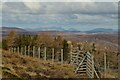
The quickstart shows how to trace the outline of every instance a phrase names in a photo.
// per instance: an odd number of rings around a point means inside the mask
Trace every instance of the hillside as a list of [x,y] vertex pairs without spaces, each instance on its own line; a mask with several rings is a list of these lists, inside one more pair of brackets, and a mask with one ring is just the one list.
[[11,31],[15,31],[19,34],[30,34],[32,35],[36,33],[32,32],[32,34],[31,32],[21,28],[11,27],[2,27],[2,31],[1,29],[0,34],[2,34],[2,38],[6,37],[9,33]]
[[72,78],[77,77],[73,72],[73,67],[69,65],[66,64],[62,65],[59,63],[53,63],[50,61],[44,61],[36,58],[36,59],[31,58],[33,57],[25,57],[17,53],[13,54],[15,53],[10,53],[6,51],[2,51],[3,54],[1,55],[3,56],[2,59],[2,69],[3,75],[2,73],[3,78],[18,78],[22,80],[24,79],[26,80],[28,78],[44,78],[42,79],[51,78]]

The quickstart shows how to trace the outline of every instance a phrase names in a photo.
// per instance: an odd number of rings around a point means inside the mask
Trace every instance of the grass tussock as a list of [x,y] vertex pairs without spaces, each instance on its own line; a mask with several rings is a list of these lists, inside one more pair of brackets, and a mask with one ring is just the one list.
[[74,75],[73,68],[73,67],[67,64],[65,64],[61,65],[61,64],[56,62],[54,63],[50,61],[45,61],[41,59],[29,57],[24,57],[26,56],[21,55],[18,53],[11,53],[7,51],[2,50],[2,69],[3,75],[2,73],[3,78],[18,78],[24,80],[22,79],[33,78],[72,78],[77,77],[75,73]]

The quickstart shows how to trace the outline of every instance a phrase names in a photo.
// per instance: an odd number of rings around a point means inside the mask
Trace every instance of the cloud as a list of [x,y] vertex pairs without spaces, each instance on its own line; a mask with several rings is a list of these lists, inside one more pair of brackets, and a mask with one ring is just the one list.
[[[33,11],[41,9],[40,8],[40,3],[36,2],[27,2],[28,0],[24,0],[26,1],[24,2],[23,2],[26,6],[27,7]],[[30,1],[31,1],[33,0],[29,0]]]
[[9,3],[5,3],[3,7],[3,10],[14,12],[17,12],[13,10],[18,10],[18,12],[26,13],[30,14],[29,13],[37,15],[35,14],[82,14],[80,13],[85,14],[94,14],[109,13],[109,14],[112,13],[117,13],[118,5],[112,2],[113,3],[109,2],[108,3],[104,2],[96,2],[98,3],[94,2],[77,2],[79,3],[75,2],[74,3],[72,2],[53,2],[55,3],[47,2],[42,2],[44,3],[40,2],[42,3],[38,2],[40,3],[36,2],[17,2],[19,3],[13,2],[7,2]]
[[8,2],[4,3],[2,10],[3,16],[3,25],[20,26],[24,27],[28,26],[33,28],[36,27],[42,27],[61,26],[68,29],[74,26],[74,28],[79,29],[85,27],[87,28],[92,26],[93,27],[105,27],[103,26],[111,27],[112,29],[113,25],[116,29],[117,27],[117,20],[118,14],[117,16],[118,10],[118,5],[117,3],[109,2],[74,2],[59,2],[61,3],[56,2],[50,3],[52,2],[29,2],[25,1],[27,2]]
[[2,0],[2,2],[118,2],[120,0]]

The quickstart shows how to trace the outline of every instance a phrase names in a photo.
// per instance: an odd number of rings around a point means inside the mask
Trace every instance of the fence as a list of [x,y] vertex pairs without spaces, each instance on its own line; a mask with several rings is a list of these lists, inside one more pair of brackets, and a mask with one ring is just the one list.
[[[103,65],[104,70],[104,74],[101,74],[101,73],[98,69],[95,62],[95,58],[93,52],[85,51],[84,52],[81,48],[79,51],[78,47],[74,47],[74,48],[72,47],[70,51],[71,59],[71,65],[73,65],[75,69],[75,73],[85,73],[87,74],[89,78],[101,78],[101,75],[104,75],[104,79],[106,75],[106,66],[107,68],[106,63],[107,65],[106,61],[107,63],[106,58],[106,53],[104,53],[104,67]],[[62,49],[55,51],[55,48],[50,48],[50,51],[49,50],[49,48],[45,47],[28,46],[27,46],[23,46],[25,47],[11,47],[9,50],[10,52],[19,53],[25,56],[30,56],[34,58],[37,58],[46,60],[50,59],[52,62],[59,61],[63,64],[64,62],[64,56],[63,49]],[[49,55],[48,52],[48,50],[49,51]]]
[[[41,47],[36,47],[37,46],[11,47],[11,48],[9,48],[9,52],[17,53],[16,52],[21,54],[25,56],[30,56],[34,58],[40,58],[41,59],[41,58],[44,59],[44,60],[51,59],[51,61],[53,61],[53,62],[56,61],[55,57],[57,56],[55,55],[55,49],[54,48],[51,48],[51,50],[49,49],[49,54],[47,53],[48,50],[47,47],[41,48]],[[59,59],[57,60],[60,61],[63,64],[64,63],[64,58],[63,55],[65,54],[63,53],[63,49],[60,49],[59,51],[56,52],[60,55],[58,56]],[[60,60],[59,60],[60,59]]]
[[97,72],[94,64],[94,55],[93,54],[89,52],[85,52],[81,50],[78,50],[78,48],[74,48],[73,51],[71,49],[71,64],[74,65],[75,71],[75,73],[88,74],[86,75],[90,78],[100,78],[98,74],[98,70]]

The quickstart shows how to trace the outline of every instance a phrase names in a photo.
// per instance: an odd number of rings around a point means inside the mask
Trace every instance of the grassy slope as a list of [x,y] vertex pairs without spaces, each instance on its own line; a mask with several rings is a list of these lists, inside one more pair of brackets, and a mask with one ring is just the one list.
[[36,58],[36,59],[31,58],[33,57],[25,57],[17,53],[10,53],[6,51],[2,51],[3,54],[1,55],[3,56],[2,59],[2,65],[3,63],[2,70],[3,74],[2,74],[4,78],[12,77],[10,78],[14,77],[22,79],[25,78],[23,79],[30,78],[71,78],[78,77],[73,73],[73,69],[72,66],[66,64],[62,65],[59,63],[52,63],[49,61],[44,61]]

